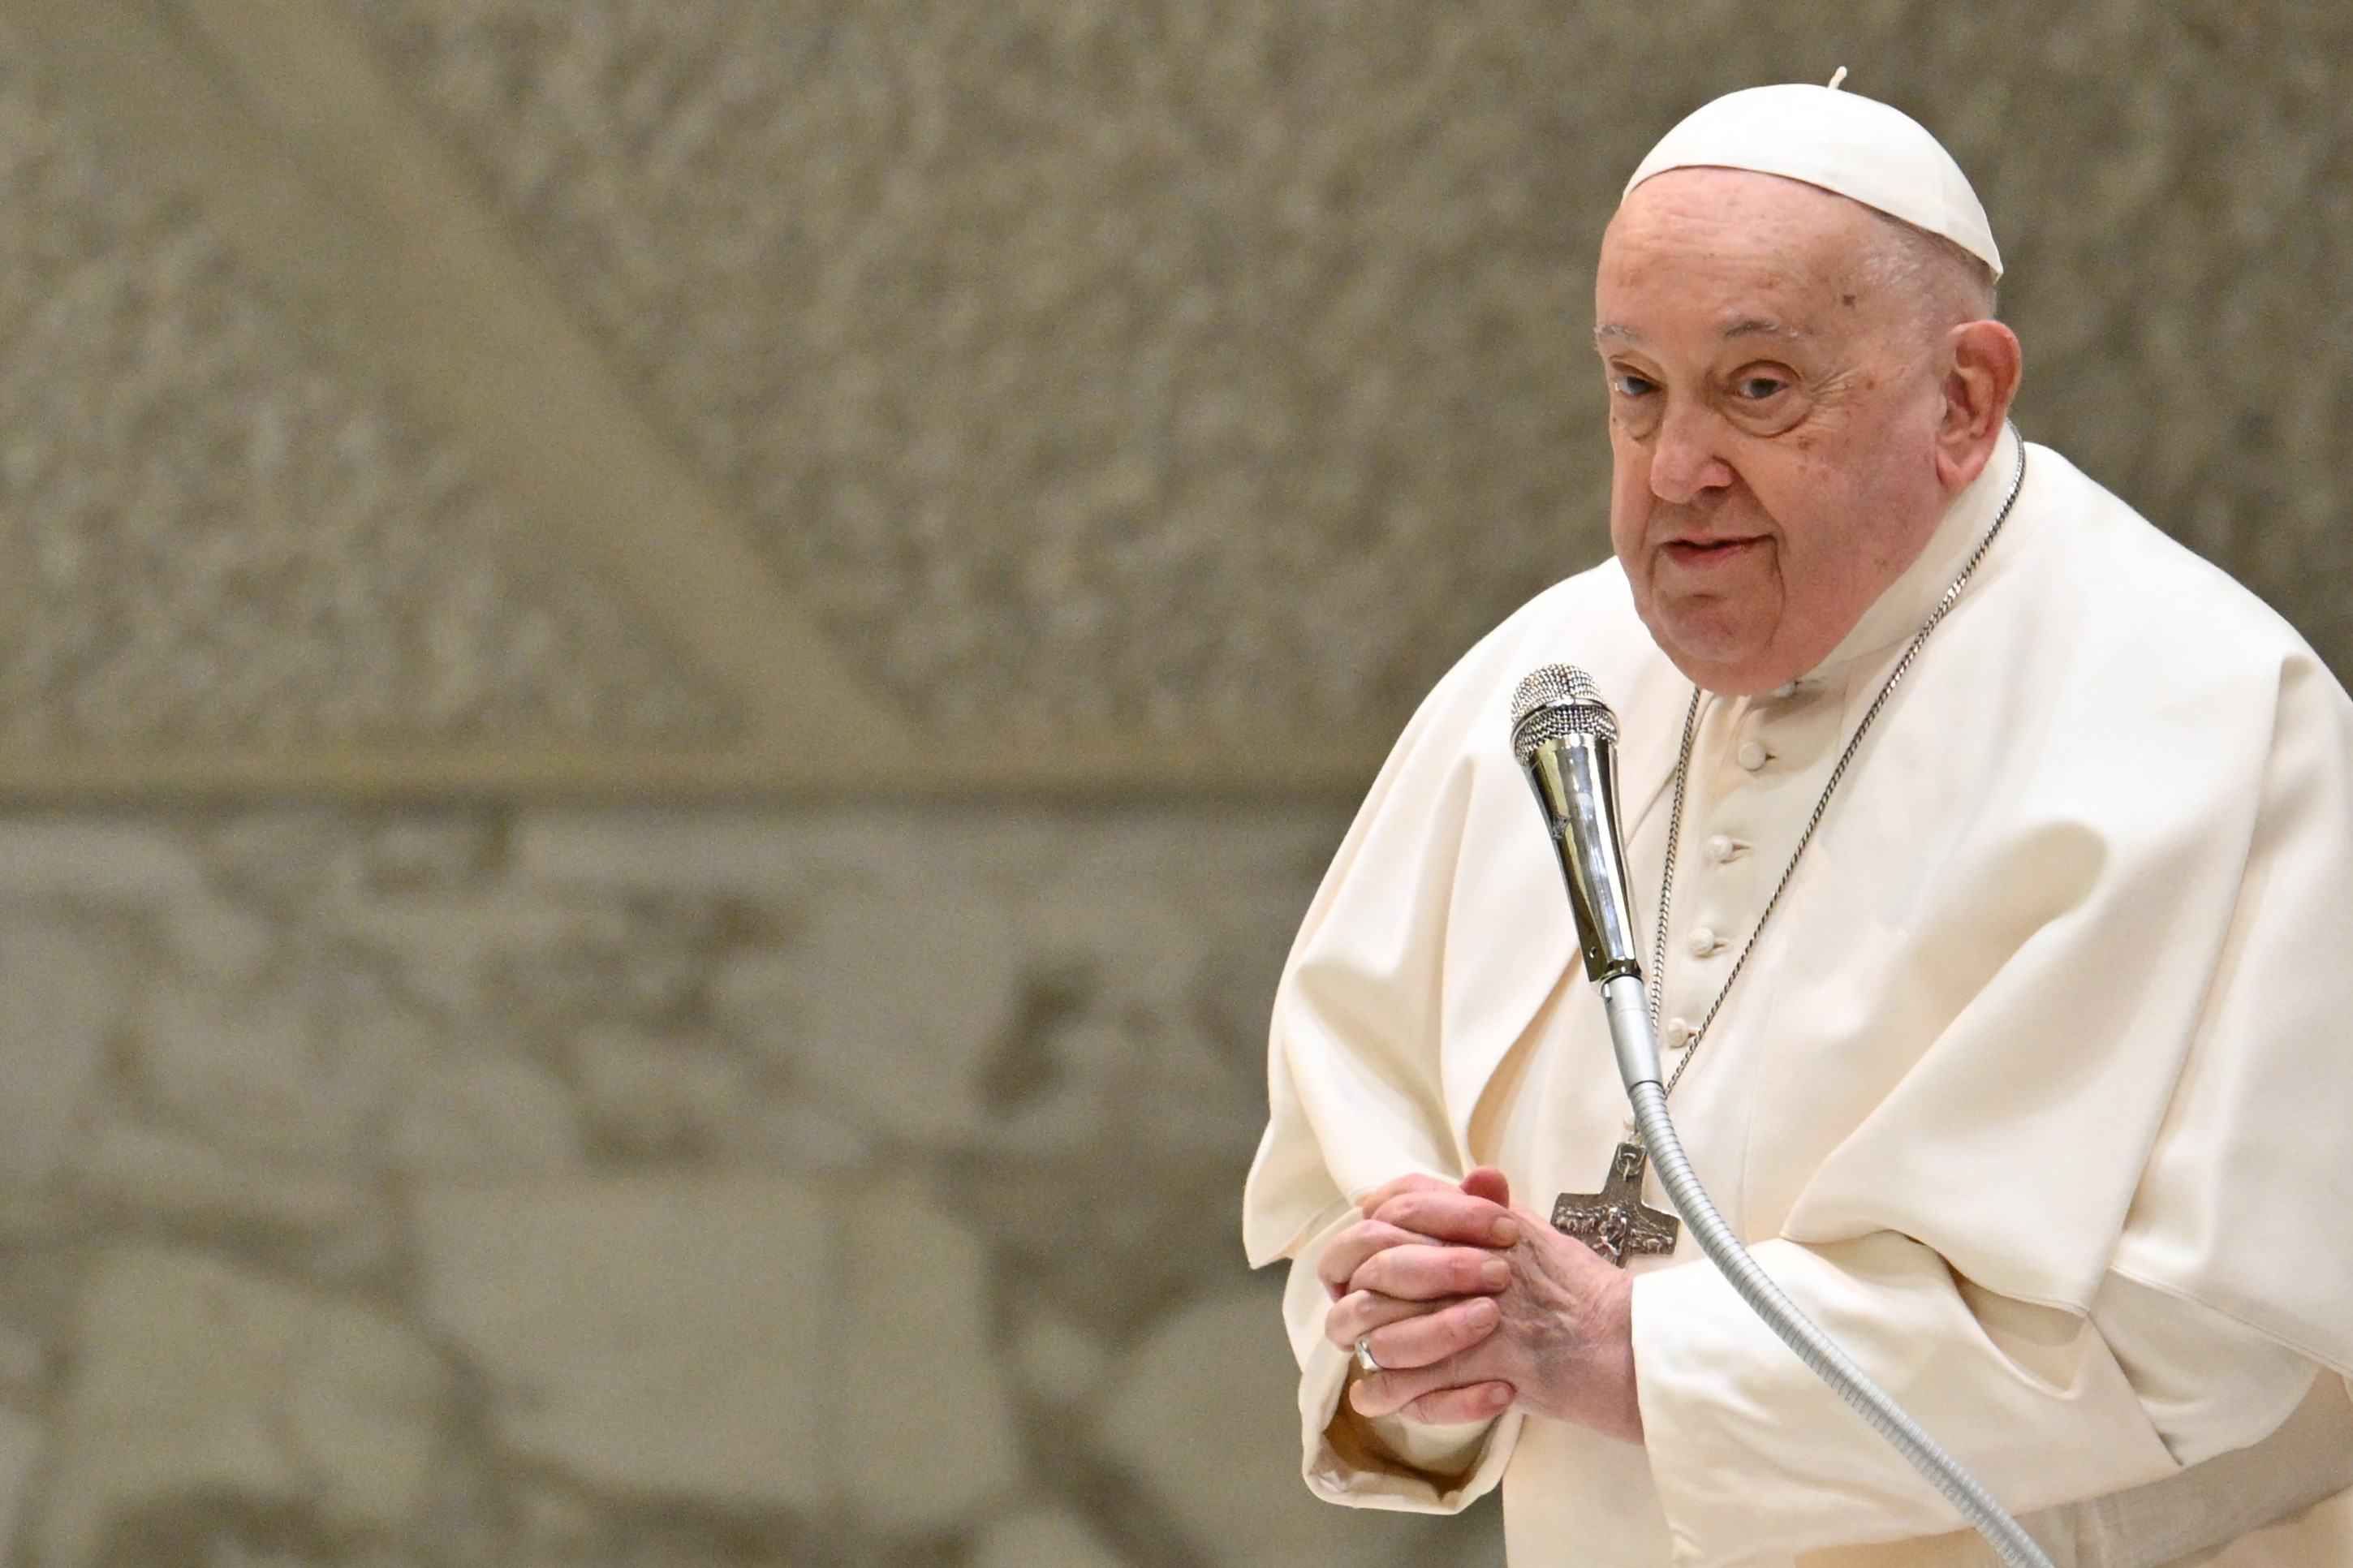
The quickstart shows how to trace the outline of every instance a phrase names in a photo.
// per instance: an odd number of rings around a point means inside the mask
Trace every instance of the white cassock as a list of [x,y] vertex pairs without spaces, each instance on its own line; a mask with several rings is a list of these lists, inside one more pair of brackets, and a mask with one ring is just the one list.
[[[1772,921],[1671,1104],[1699,1175],[1771,1276],[2042,1535],[2063,1567],[2189,1562],[2232,1536],[2224,1568],[2353,1565],[2353,703],[2308,647],[2274,615],[2047,449],[2031,446],[2023,492],[2007,526],[1868,737]],[[1993,1563],[1945,1502],[1759,1324],[1694,1246],[1634,1262],[1633,1338],[1645,1446],[1516,1413],[1467,1432],[1378,1424],[1398,1460],[1344,1458],[1325,1438],[1347,1363],[1324,1338],[1314,1251],[1355,1216],[1351,1199],[1400,1173],[1500,1165],[1526,1207],[1599,1188],[1627,1120],[1600,1005],[1584,976],[1556,866],[1507,737],[1509,694],[1523,673],[1558,660],[1588,668],[1618,712],[1630,874],[1648,921],[1664,857],[1670,778],[1690,691],[1638,622],[1621,571],[1608,563],[1538,596],[1469,653],[1423,703],[1381,773],[1310,910],[1282,983],[1271,1027],[1271,1118],[1246,1194],[1250,1259],[1296,1258],[1287,1299],[1311,1487],[1356,1506],[1451,1511],[1502,1482],[1510,1561],[1519,1568]],[[1846,737],[2000,506],[2017,447],[2010,435],[1910,568],[1820,669],[1772,696],[1703,700],[1680,854],[1663,1018],[1698,1020],[1750,933]]]

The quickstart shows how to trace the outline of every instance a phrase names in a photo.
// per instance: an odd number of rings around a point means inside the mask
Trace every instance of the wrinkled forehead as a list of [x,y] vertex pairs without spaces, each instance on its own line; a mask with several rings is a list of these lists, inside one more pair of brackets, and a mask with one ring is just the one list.
[[1877,227],[1887,221],[1858,202],[1800,182],[1750,171],[1694,167],[1672,170],[1647,180],[1628,193],[1605,233],[1597,274],[1597,302],[1638,298],[1738,311],[1745,298],[1788,308],[1803,300],[1832,296],[1852,309],[1871,289],[1870,270]]

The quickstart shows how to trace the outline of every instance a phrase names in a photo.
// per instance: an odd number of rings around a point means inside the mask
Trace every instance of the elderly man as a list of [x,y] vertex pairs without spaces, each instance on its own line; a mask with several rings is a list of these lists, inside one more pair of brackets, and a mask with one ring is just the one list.
[[1780,1286],[2019,1511],[2062,1564],[2219,1562],[2235,1568],[2353,1564],[2353,1169],[2337,1151],[2353,1111],[2340,1038],[2353,993],[2353,703],[2292,629],[2054,454],[2007,426],[2021,350],[1991,311],[2000,258],[1967,179],[1926,131],[1888,107],[1832,89],[1784,86],[1720,99],[1676,128],[1638,170],[1602,243],[1595,337],[1609,394],[1614,562],[1556,585],[1482,641],[1426,700],[1376,784],[1304,922],[1279,993],[1271,1034],[1271,1118],[1245,1201],[1252,1261],[1294,1259],[1288,1300],[1311,1487],[1356,1506],[1451,1511],[1500,1483],[1514,1564],[1925,1564],[1992,1562],[1939,1497],[1771,1337],[1661,1214],[1651,1252],[1595,1225],[1607,1195],[1665,1204],[1632,1132],[1552,859],[1505,735],[1516,679],[1557,659],[1587,668],[1619,711],[1630,877],[1656,893],[1652,981],[1677,1119],[1701,1178]]

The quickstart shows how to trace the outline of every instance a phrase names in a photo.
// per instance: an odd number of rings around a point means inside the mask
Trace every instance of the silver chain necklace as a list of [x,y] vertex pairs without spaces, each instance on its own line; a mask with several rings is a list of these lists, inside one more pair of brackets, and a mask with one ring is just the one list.
[[[2010,425],[2017,450],[2012,479],[1997,516],[1888,674],[1837,760],[1773,891],[1706,1013],[1693,1029],[1662,1092],[1670,1096],[1691,1062],[1783,898],[1858,750],[1930,636],[1954,605],[2002,529],[2020,495],[2027,466],[2025,444]],[[1609,1178],[1598,1194],[1560,1195],[1551,1222],[1622,1268],[1629,1253],[1672,1253],[1681,1226],[1678,1218],[1643,1204],[1641,1194],[1648,1153],[1631,1128],[1614,1153]],[[1673,882],[1702,691],[1694,685],[1683,724],[1673,786],[1648,993],[1648,1010],[1654,1031],[1662,1010]]]

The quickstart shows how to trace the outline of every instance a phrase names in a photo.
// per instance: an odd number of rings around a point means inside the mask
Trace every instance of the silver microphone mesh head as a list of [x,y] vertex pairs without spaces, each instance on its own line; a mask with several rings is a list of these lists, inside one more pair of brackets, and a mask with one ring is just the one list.
[[1574,666],[1556,664],[1540,667],[1520,680],[1512,699],[1512,742],[1515,753],[1524,763],[1543,742],[1582,732],[1615,742],[1619,731],[1614,715],[1600,697],[1598,686],[1587,673]]

